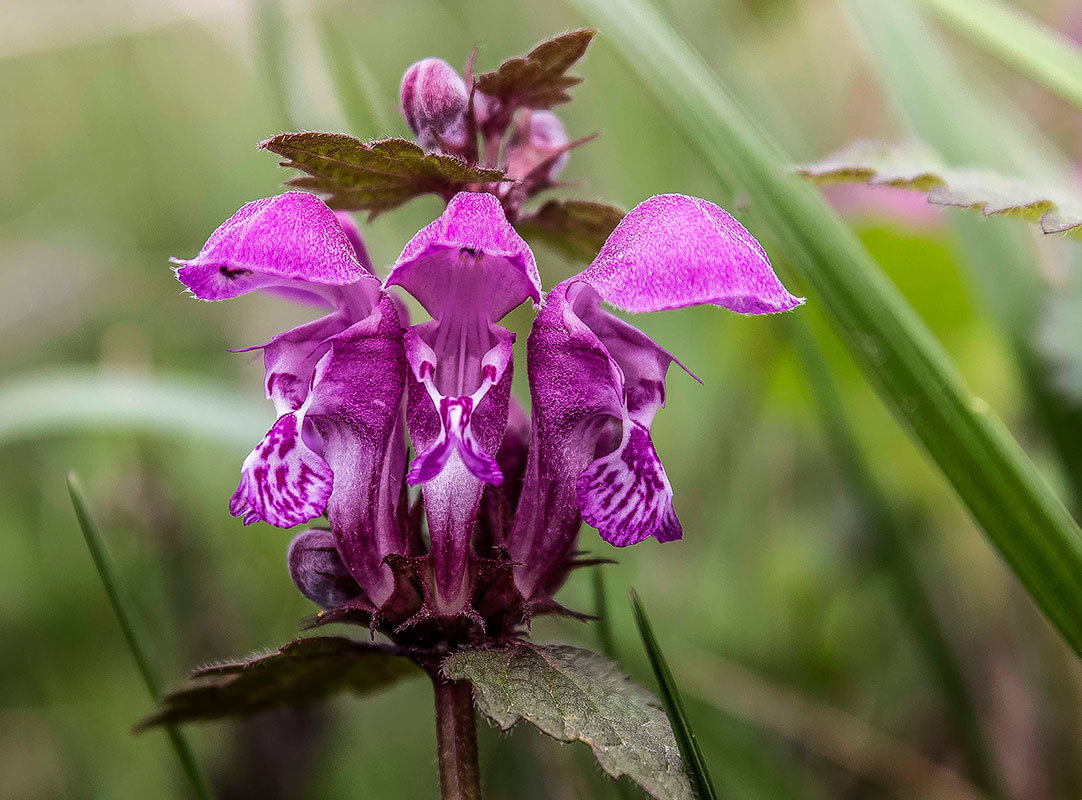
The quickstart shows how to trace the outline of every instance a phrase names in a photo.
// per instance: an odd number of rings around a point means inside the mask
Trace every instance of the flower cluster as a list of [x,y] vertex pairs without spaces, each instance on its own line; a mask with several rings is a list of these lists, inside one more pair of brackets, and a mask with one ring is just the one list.
[[[745,315],[788,311],[802,302],[781,286],[762,247],[730,214],[705,200],[679,195],[653,196],[624,216],[586,269],[544,293],[534,254],[514,226],[526,201],[551,186],[567,161],[569,145],[562,123],[544,104],[485,95],[444,61],[428,58],[407,69],[401,87],[402,113],[423,149],[503,172],[502,181],[468,186],[451,197],[443,213],[410,240],[381,282],[352,220],[311,193],[292,191],[247,204],[215,231],[195,259],[178,261],[177,277],[200,300],[222,300],[257,290],[326,309],[326,315],[278,335],[263,345],[267,393],[278,419],[245,461],[229,510],[245,521],[291,527],[326,515],[328,527],[298,534],[289,549],[289,571],[300,591],[324,609],[317,621],[356,620],[413,644],[515,634],[533,613],[561,610],[552,597],[579,560],[576,540],[584,520],[606,541],[621,547],[652,537],[663,542],[681,538],[671,485],[649,435],[651,423],[665,400],[666,372],[676,358],[605,305],[636,314],[710,303]],[[515,337],[500,321],[524,302],[538,309],[526,346],[530,413],[511,396]],[[397,291],[413,296],[430,318],[412,324]]]

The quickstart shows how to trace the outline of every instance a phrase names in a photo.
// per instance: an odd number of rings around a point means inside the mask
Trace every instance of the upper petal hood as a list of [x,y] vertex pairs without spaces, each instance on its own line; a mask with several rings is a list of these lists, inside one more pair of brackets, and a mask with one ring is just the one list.
[[336,215],[316,196],[303,192],[288,192],[246,204],[215,231],[194,259],[173,261],[178,264],[177,277],[201,300],[223,300],[258,289],[282,289],[319,295],[333,304],[331,287],[342,287],[362,282],[368,287],[369,299],[373,299],[379,283],[358,259],[358,252]]
[[492,321],[497,321],[528,298],[537,304],[541,298],[541,283],[532,251],[507,220],[499,200],[490,193],[461,192],[452,199],[443,214],[416,234],[405,247],[386,281],[387,285],[399,285],[417,299],[434,318],[446,316],[454,305],[483,303],[482,311]]
[[675,194],[653,196],[629,212],[610,235],[593,263],[577,277],[594,287],[605,301],[629,312],[650,312],[710,303],[739,313],[756,314],[789,311],[805,301],[790,294],[778,279],[763,248],[747,230],[727,212],[706,200]]

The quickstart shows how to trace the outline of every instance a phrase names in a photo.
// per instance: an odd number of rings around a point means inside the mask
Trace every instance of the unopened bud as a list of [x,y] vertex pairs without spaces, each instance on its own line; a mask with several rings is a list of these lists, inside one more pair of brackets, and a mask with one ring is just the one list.
[[532,112],[520,119],[513,132],[508,151],[508,174],[520,180],[530,174],[533,170],[558,153],[547,170],[547,180],[554,180],[565,168],[570,154],[566,151],[560,152],[567,144],[569,139],[559,118],[551,111],[540,110]]
[[469,99],[466,83],[453,67],[444,60],[436,58],[428,58],[417,62],[408,68],[403,77],[400,89],[401,110],[409,126],[416,136],[419,144],[426,149],[463,148],[466,143],[466,121],[465,114]]

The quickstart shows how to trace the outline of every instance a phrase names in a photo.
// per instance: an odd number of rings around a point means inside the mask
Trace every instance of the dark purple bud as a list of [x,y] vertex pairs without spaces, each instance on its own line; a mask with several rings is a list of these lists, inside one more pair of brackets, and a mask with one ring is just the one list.
[[295,537],[290,546],[287,558],[290,577],[303,595],[325,609],[337,607],[356,597],[360,592],[358,585],[340,557],[333,532],[317,529],[306,531]]
[[465,146],[467,131],[465,116],[469,100],[469,94],[465,81],[450,64],[439,58],[428,58],[417,62],[408,68],[403,77],[400,89],[401,110],[409,126],[416,136],[419,144],[426,149],[458,149]]
[[[530,112],[521,117],[516,125],[510,142],[508,154],[508,174],[514,178],[522,179],[548,159],[555,155],[568,144],[569,140],[563,125],[559,118],[551,111],[539,110]],[[551,163],[546,176],[549,181],[555,180],[565,167],[569,158],[569,153],[565,150]]]

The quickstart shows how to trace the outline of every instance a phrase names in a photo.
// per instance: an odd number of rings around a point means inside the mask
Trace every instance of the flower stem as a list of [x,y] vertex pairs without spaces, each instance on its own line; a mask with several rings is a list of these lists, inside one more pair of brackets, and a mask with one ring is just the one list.
[[473,705],[471,683],[464,681],[449,681],[438,674],[432,674],[435,698],[437,745],[442,800],[480,800],[481,796],[475,711]]

